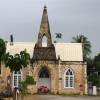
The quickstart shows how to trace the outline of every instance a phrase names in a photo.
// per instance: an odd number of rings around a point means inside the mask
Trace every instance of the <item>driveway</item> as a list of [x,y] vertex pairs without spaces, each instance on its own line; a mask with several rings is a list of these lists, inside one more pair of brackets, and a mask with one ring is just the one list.
[[100,96],[82,96],[68,97],[67,96],[65,97],[57,95],[30,95],[25,97],[24,96],[24,100],[100,100]]

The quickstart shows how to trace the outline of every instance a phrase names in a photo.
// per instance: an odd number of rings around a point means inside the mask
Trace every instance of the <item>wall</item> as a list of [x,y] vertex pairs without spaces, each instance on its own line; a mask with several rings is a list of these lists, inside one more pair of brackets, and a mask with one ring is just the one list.
[[[85,91],[85,84],[87,84],[86,81],[87,80],[85,76],[86,76],[85,73],[85,67],[86,65],[81,62],[62,62],[61,65],[61,70],[60,68],[61,72],[61,80],[59,81],[61,85],[60,88],[61,88],[59,92],[59,93],[63,94],[61,93],[72,94],[86,94]],[[74,74],[74,80],[75,84],[74,82],[74,88],[65,88],[64,85],[64,73],[66,69],[67,69],[70,68],[73,70]],[[80,87],[81,84],[82,87]]]
[[4,90],[7,86],[7,77],[10,75],[10,71],[8,67],[7,69],[2,61],[1,66],[2,71],[1,69],[0,82],[0,91]]
[[[86,67],[86,63],[80,62],[61,62],[60,65],[60,74],[59,71],[59,63],[55,61],[45,61],[41,60],[43,61],[36,61],[32,64],[34,65],[28,65],[27,69],[26,67],[23,74],[23,77],[25,80],[25,76],[28,75],[32,75],[37,83],[39,78],[38,75],[41,68],[41,66],[45,65],[49,71],[50,72],[51,86],[51,93],[57,94],[58,93],[63,94],[61,93],[68,94],[87,94],[87,78]],[[64,88],[64,73],[67,68],[71,68],[73,70],[75,77],[75,81],[74,88]],[[10,70],[3,65],[2,64],[3,69],[2,72],[2,76],[0,76],[0,90],[4,89],[7,85],[7,76],[11,75],[10,72]],[[80,91],[80,85],[84,86],[82,87],[82,91]],[[36,87],[37,89],[37,85],[36,83]],[[60,75],[61,77],[58,76]]]
[[38,82],[39,76],[39,72],[42,66],[46,66],[47,70],[48,69],[50,73],[51,83],[51,91],[50,89],[51,92],[56,94],[58,90],[58,68],[55,63],[55,61],[37,61],[39,62],[35,62],[33,65],[34,69],[33,76],[35,78],[36,82]]

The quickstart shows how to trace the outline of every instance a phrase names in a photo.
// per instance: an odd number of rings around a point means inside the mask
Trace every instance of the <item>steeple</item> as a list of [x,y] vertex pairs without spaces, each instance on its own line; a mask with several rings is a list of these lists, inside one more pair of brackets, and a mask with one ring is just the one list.
[[45,5],[44,8],[42,18],[40,27],[40,31],[39,32],[46,35],[46,34],[50,34],[50,29],[49,24],[47,11],[47,7]]
[[40,27],[39,33],[38,36],[38,43],[37,43],[39,47],[42,47],[42,42],[43,36],[46,36],[47,40],[47,45],[49,48],[52,44],[52,42],[50,30],[48,16],[47,11],[47,7],[45,5],[44,8],[41,22]]
[[[51,60],[55,61],[56,59],[55,47],[54,46],[52,43],[51,35],[50,30],[48,16],[47,12],[47,8],[45,5],[44,8],[41,22],[40,27],[39,33],[38,36],[38,40],[36,44],[35,45],[33,55],[32,62],[36,61],[37,60]],[[44,35],[47,39],[47,47],[43,47],[42,44],[42,42]]]

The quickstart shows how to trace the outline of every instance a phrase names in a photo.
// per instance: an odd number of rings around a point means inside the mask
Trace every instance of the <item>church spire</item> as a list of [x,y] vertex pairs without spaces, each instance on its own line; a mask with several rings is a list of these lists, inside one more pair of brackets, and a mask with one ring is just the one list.
[[[36,44],[35,45],[33,55],[32,62],[33,62],[37,60],[54,60],[55,62],[56,58],[55,48],[54,45],[53,46],[51,36],[49,24],[47,10],[47,8],[48,7],[44,6],[42,18],[40,26],[40,28],[38,36],[38,40]],[[43,47],[42,44],[42,42],[44,35],[47,39],[47,47]]]
[[38,36],[38,46],[41,47],[42,47],[42,40],[43,36],[46,36],[47,40],[47,45],[49,48],[52,44],[52,42],[50,30],[48,16],[47,11],[47,7],[45,5],[44,8],[41,22],[40,27],[39,33]]
[[45,34],[49,34],[47,33],[51,34],[50,33],[49,20],[48,20],[47,7],[45,5],[44,8],[41,22],[40,29],[40,33]]

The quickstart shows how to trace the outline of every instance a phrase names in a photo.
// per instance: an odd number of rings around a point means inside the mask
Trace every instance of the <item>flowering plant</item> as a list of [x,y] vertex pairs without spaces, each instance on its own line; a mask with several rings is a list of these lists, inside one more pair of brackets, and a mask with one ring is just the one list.
[[48,93],[49,91],[48,87],[46,86],[41,86],[38,88],[38,92],[41,93]]

